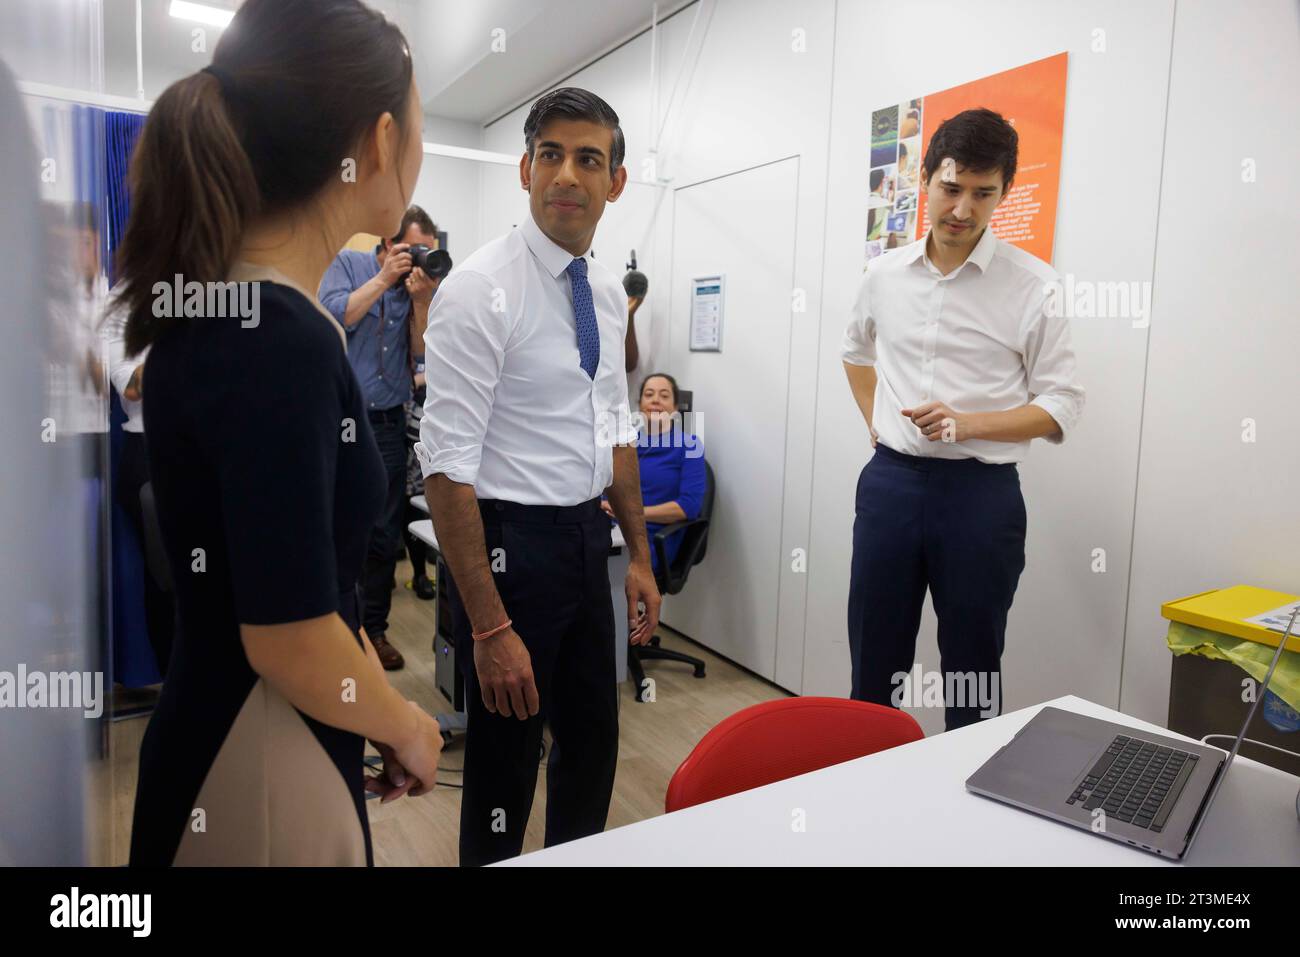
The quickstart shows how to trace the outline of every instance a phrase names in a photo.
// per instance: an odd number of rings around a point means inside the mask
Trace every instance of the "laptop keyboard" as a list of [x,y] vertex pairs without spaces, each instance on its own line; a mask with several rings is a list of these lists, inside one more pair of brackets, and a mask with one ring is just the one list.
[[1088,812],[1102,807],[1107,816],[1157,833],[1161,832],[1178,797],[1195,767],[1197,755],[1119,734],[1069,797],[1066,804],[1080,806]]

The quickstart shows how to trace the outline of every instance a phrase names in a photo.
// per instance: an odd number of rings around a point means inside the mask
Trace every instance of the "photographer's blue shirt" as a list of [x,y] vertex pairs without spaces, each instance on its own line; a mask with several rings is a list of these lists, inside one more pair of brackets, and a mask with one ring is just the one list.
[[[397,284],[379,297],[357,324],[350,328],[345,327],[348,357],[360,385],[367,410],[382,410],[404,405],[411,397],[410,341],[409,320],[412,306],[410,296],[401,284]],[[318,294],[321,303],[342,326],[350,294],[380,273],[380,265],[374,253],[343,249],[325,273]]]

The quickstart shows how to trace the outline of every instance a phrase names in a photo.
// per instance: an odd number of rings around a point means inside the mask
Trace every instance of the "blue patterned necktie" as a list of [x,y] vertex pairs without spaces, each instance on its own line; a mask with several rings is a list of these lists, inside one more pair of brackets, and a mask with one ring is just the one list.
[[584,258],[575,258],[566,269],[570,278],[573,304],[577,331],[577,343],[579,350],[581,368],[593,379],[599,363],[600,349],[599,334],[591,289],[587,277],[587,264]]

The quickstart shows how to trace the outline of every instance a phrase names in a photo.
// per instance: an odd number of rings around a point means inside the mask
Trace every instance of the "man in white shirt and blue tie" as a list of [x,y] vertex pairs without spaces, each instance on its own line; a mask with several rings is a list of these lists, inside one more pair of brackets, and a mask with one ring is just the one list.
[[848,616],[853,698],[897,706],[901,677],[912,670],[923,600],[928,586],[937,619],[948,731],[1001,711],[1000,663],[1009,609],[1023,568],[1026,516],[1017,469],[1034,437],[1058,444],[1074,429],[1084,404],[1066,321],[1049,306],[1048,291],[1057,274],[1044,261],[997,239],[987,225],[1016,175],[1018,137],[1013,127],[990,109],[960,112],[938,126],[922,164],[931,229],[923,239],[874,258],[863,277],[841,356],[875,451],[858,479]]
[[624,362],[627,297],[618,278],[590,254],[595,231],[606,203],[616,201],[625,186],[624,141],[617,115],[602,99],[584,90],[563,87],[535,102],[524,125],[526,151],[520,162],[521,185],[530,195],[530,214],[521,225],[473,253],[444,280],[429,316],[426,337],[427,398],[417,447],[436,534],[454,580],[449,592],[458,655],[465,675],[468,718],[460,840],[461,866],[488,864],[520,853],[534,793],[543,719],[553,732],[547,774],[546,845],[550,846],[604,830],[619,749],[613,613],[606,571],[611,529],[599,502],[607,494],[627,542],[631,562],[626,581],[630,641],[643,645],[657,625],[660,597],[650,568]]

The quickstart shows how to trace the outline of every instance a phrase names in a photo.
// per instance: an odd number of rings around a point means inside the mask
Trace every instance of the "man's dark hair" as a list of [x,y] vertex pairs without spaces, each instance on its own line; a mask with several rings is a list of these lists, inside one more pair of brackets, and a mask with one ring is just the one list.
[[1018,133],[1000,114],[986,108],[978,108],[964,111],[944,121],[934,133],[924,157],[923,168],[927,186],[946,157],[951,157],[958,166],[973,172],[1001,171],[1003,180],[1003,193],[1008,192],[1015,176],[1018,154]]
[[672,390],[674,407],[679,405],[679,390],[678,383],[672,375],[662,372],[654,372],[644,377],[637,395],[643,394],[647,382],[653,378],[665,378],[670,384]]
[[869,178],[869,187],[873,191],[880,187],[883,181],[885,173],[883,169],[879,168],[870,171]]
[[563,119],[593,122],[612,130],[612,149],[610,157],[610,172],[615,172],[623,163],[625,152],[625,139],[619,123],[619,117],[606,101],[595,94],[579,88],[568,87],[555,90],[540,97],[532,106],[524,124],[524,132],[526,148],[530,161],[533,157],[537,138],[543,128],[553,120]]
[[623,278],[623,284],[626,292],[629,297],[644,297],[648,291],[648,279],[643,272],[635,270],[629,270]]
[[412,204],[403,215],[398,231],[391,239],[392,244],[400,242],[407,232],[411,225],[417,225],[422,233],[429,235],[437,236],[438,230],[436,225],[428,214],[420,207]]

